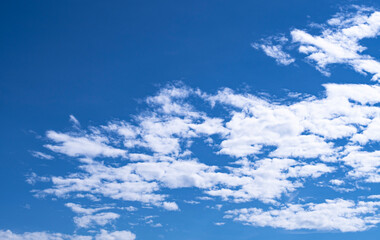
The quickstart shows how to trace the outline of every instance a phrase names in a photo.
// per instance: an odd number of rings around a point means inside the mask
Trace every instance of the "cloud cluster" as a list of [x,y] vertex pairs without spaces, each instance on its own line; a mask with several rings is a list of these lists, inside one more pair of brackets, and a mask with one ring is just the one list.
[[[330,75],[327,66],[331,64],[346,64],[352,67],[356,71],[363,74],[369,73],[373,75],[372,79],[377,81],[380,77],[380,63],[371,56],[364,53],[366,48],[359,43],[362,39],[369,38],[376,38],[380,33],[380,12],[370,8],[354,6],[352,8],[356,11],[343,11],[337,14],[325,24],[313,24],[322,29],[321,33],[318,35],[309,34],[306,30],[294,29],[290,32],[291,42],[297,46],[299,53],[307,55],[306,59],[315,64],[317,69],[326,75]],[[278,44],[273,43],[267,44],[254,44],[255,48],[263,50],[265,54],[275,59],[279,64],[288,65],[292,63],[296,60],[281,49],[289,43],[282,41]]]
[[380,220],[380,216],[376,214],[380,205],[380,202],[365,202],[361,201],[357,203],[351,201],[340,199],[328,200],[324,203],[314,204],[316,203],[302,204],[290,204],[280,209],[273,209],[266,211],[256,208],[246,208],[235,210],[226,211],[226,218],[232,218],[236,221],[239,221],[250,225],[264,227],[268,226],[276,228],[282,228],[290,230],[301,229],[334,230],[338,230],[344,232],[350,232],[363,231],[375,226]]
[[[380,118],[380,109],[376,104],[380,102],[380,87],[368,85],[342,84],[325,84],[325,97],[316,97],[308,96],[290,104],[245,93],[236,93],[229,89],[222,89],[214,94],[204,92],[184,86],[170,85],[160,90],[157,95],[147,98],[147,110],[133,117],[131,121],[113,121],[101,126],[91,126],[87,130],[75,128],[69,132],[61,133],[51,130],[46,135],[50,142],[44,146],[53,152],[77,159],[79,171],[65,176],[51,176],[52,187],[36,192],[40,196],[53,195],[66,198],[82,195],[94,199],[108,198],[123,201],[136,201],[146,205],[161,207],[172,212],[180,209],[176,202],[171,201],[167,191],[171,189],[188,188],[197,188],[207,195],[236,203],[257,200],[267,204],[278,204],[283,196],[303,187],[305,183],[339,171],[343,171],[345,181],[379,182],[380,153],[366,149],[366,145],[380,140],[372,131],[376,128]],[[118,218],[119,214],[111,212],[99,212],[107,209],[85,209],[70,202],[67,206],[79,215],[74,220],[78,227],[85,228],[96,225],[104,225]],[[206,164],[206,160],[191,146],[195,143],[202,144],[217,156],[227,156],[229,160],[224,163]],[[341,183],[342,179],[334,179],[333,184]],[[328,177],[327,184],[333,179]],[[193,103],[197,101],[197,108]]]
[[90,236],[70,235],[58,233],[38,232],[28,232],[20,234],[14,233],[9,230],[0,230],[0,239],[5,240],[135,240],[136,236],[132,233],[128,231],[117,231],[109,232],[105,230],[100,230],[100,232],[94,236]]
[[[77,119],[71,115],[72,130],[64,132],[55,130],[47,130],[45,147],[50,153],[32,152],[35,157],[52,159],[59,155],[75,159],[76,168],[73,172],[60,176],[40,177],[34,173],[27,180],[34,185],[39,181],[51,181],[50,187],[34,190],[36,196],[50,196],[68,199],[85,197],[92,201],[107,199],[116,202],[132,201],[141,203],[143,207],[157,207],[170,211],[181,211],[171,194],[172,189],[193,188],[203,195],[194,197],[200,202],[212,198],[230,202],[237,209],[227,210],[226,217],[255,226],[268,226],[289,229],[308,229],[350,231],[363,231],[379,223],[379,202],[342,199],[327,200],[323,203],[296,204],[290,200],[284,203],[285,196],[300,190],[307,184],[336,190],[340,192],[353,191],[361,184],[375,184],[380,182],[380,152],[377,148],[380,138],[377,133],[380,128],[380,87],[376,85],[354,84],[324,84],[325,92],[319,96],[294,95],[290,101],[244,93],[237,93],[225,87],[213,94],[179,84],[171,84],[159,90],[158,94],[145,98],[146,109],[127,120],[115,120],[102,125],[83,128]],[[379,63],[371,57],[363,54],[365,48],[358,43],[363,38],[377,37],[380,28],[380,13],[370,9],[359,8],[355,14],[339,13],[324,26],[321,35],[314,36],[302,30],[295,29],[291,31],[291,40],[310,61],[314,62],[319,70],[326,73],[328,64],[345,63],[362,73],[372,73],[374,81],[380,77]],[[86,208],[74,203],[66,203],[67,207],[77,214],[73,220],[79,228],[90,228],[98,225],[103,226],[119,218],[120,214],[113,212],[109,206]],[[264,43],[253,45],[281,64],[288,65],[295,60],[283,50],[289,40],[283,37],[271,39],[279,44]],[[131,232],[102,232],[95,239],[135,239]],[[270,210],[255,208],[239,208],[238,203],[260,201]],[[72,236],[48,234],[44,239],[77,239]],[[3,236],[21,236],[8,231],[2,231]],[[25,233],[25,239],[30,236],[48,233]],[[353,187],[348,189],[341,186],[349,185]]]
[[97,212],[110,209],[112,207],[90,208],[83,208],[81,205],[73,203],[67,203],[66,206],[70,208],[74,212],[80,215],[81,216],[78,216],[74,217],[74,221],[78,228],[88,228],[92,226],[97,225],[103,226],[120,217],[120,215],[116,213],[112,212],[103,212],[97,213]]

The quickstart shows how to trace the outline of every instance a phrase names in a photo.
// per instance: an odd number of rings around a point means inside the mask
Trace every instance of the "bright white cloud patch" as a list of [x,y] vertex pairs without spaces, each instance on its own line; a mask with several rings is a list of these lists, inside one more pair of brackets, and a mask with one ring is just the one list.
[[39,232],[28,232],[20,234],[14,233],[9,230],[3,231],[5,230],[0,230],[0,239],[5,240],[135,240],[136,236],[132,233],[128,231],[117,231],[109,232],[105,230],[100,230],[100,232],[94,236],[69,235],[57,233]]
[[98,225],[103,226],[107,224],[108,224],[114,220],[119,218],[120,216],[119,214],[112,212],[103,212],[97,213],[97,212],[106,210],[111,209],[111,207],[89,208],[83,208],[81,205],[73,203],[67,203],[66,206],[70,208],[74,212],[78,214],[79,216],[74,217],[74,221],[78,228],[87,228],[92,227]]
[[136,236],[132,233],[128,231],[120,231],[108,232],[105,230],[101,230],[100,234],[96,235],[95,240],[135,240]]
[[[290,33],[290,38],[293,44],[297,44],[299,53],[304,54],[311,63],[315,64],[317,69],[326,75],[330,75],[329,71],[327,67],[331,64],[346,64],[352,67],[356,71],[363,74],[369,74],[373,75],[372,79],[377,81],[380,77],[380,62],[373,57],[365,53],[366,47],[359,44],[360,41],[367,38],[376,38],[380,33],[380,12],[370,8],[353,7],[355,11],[344,11],[337,14],[323,25],[317,25],[322,28],[321,34],[310,34],[307,30],[293,29]],[[282,51],[282,47],[288,43],[281,40],[278,44],[260,45],[256,44],[257,48],[262,49],[266,55],[275,58],[277,62],[287,65],[295,61],[289,54]]]
[[46,144],[45,147],[53,151],[65,154],[69,156],[76,156],[95,157],[99,156],[110,157],[115,157],[124,156],[125,150],[115,148],[105,145],[109,140],[101,136],[88,135],[84,136],[73,136],[69,134],[60,133],[53,131],[47,132],[47,137],[56,143],[58,145]]
[[333,200],[328,200],[324,203],[316,204],[312,203],[303,205],[299,204],[290,204],[280,209],[264,211],[262,209],[252,208],[248,208],[226,211],[226,218],[232,218],[236,221],[238,221],[255,226],[259,226],[263,227],[267,226],[292,230],[297,229],[337,230],[344,232],[350,232],[363,231],[375,226],[376,224],[380,222],[380,217],[377,212],[380,205],[380,202],[360,202],[356,203],[352,201],[338,199]]

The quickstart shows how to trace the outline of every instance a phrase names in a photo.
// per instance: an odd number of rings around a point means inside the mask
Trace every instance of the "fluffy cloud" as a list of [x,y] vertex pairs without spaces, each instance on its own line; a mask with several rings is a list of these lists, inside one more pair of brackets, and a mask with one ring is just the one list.
[[178,205],[174,202],[163,202],[163,208],[165,208],[167,210],[171,211],[175,211],[179,210],[179,209]]
[[128,231],[120,231],[108,232],[105,230],[101,230],[101,231],[97,236],[96,234],[95,240],[135,240],[136,236],[132,233]]
[[250,225],[263,227],[268,226],[278,228],[282,228],[290,230],[299,229],[334,230],[338,230],[344,232],[350,232],[363,231],[376,225],[380,220],[378,210],[380,202],[365,202],[361,201],[357,203],[348,200],[338,199],[333,200],[328,200],[324,203],[317,204],[311,203],[302,205],[300,204],[290,204],[278,210],[273,209],[266,211],[256,208],[248,208],[226,211],[226,218],[232,218],[236,221],[239,221]]
[[[356,71],[363,74],[373,74],[372,80],[378,80],[380,77],[380,63],[371,56],[363,53],[367,48],[359,44],[362,39],[369,38],[376,38],[380,33],[380,12],[373,9],[354,6],[337,14],[325,24],[313,24],[322,29],[321,33],[314,35],[309,33],[305,30],[293,29],[290,33],[292,44],[296,44],[299,52],[306,55],[307,60],[316,65],[317,69],[326,75],[330,75],[327,67],[331,64],[346,64],[352,67]],[[272,37],[278,44],[272,42],[265,44],[254,44],[255,48],[263,50],[265,54],[275,59],[279,64],[288,65],[296,60],[282,50],[283,46],[288,45],[287,41],[280,40],[284,38],[276,38]],[[289,45],[290,49],[293,46]]]
[[[133,117],[130,121],[113,121],[100,126],[94,126],[84,129],[74,126],[74,130],[68,132],[48,131],[46,135],[50,142],[44,146],[53,152],[77,159],[77,171],[63,176],[50,176],[52,185],[46,189],[36,190],[38,196],[52,195],[64,198],[86,197],[97,202],[105,197],[118,203],[122,201],[135,201],[149,207],[155,206],[171,211],[179,210],[178,204],[171,199],[171,189],[194,188],[209,196],[236,203],[258,200],[266,204],[280,205],[285,196],[300,190],[310,182],[321,181],[326,183],[317,186],[331,188],[331,184],[341,185],[333,174],[340,172],[347,182],[364,183],[379,183],[380,176],[379,151],[365,146],[380,141],[376,133],[380,120],[380,87],[360,84],[324,84],[326,90],[323,96],[299,96],[290,103],[245,93],[236,93],[230,89],[224,88],[215,93],[209,93],[183,86],[168,86],[146,100],[147,109]],[[320,204],[298,205],[291,204],[278,211],[284,214],[291,211],[289,225],[283,225],[283,217],[273,217],[274,212],[257,209],[251,211],[259,217],[270,215],[273,224],[252,221],[253,225],[281,227],[289,229],[308,228],[348,231],[360,231],[377,224],[376,218],[368,218],[354,209],[363,209],[349,200],[337,200]],[[103,226],[120,217],[118,213],[110,212],[108,207],[86,208],[74,203],[66,204],[78,215],[73,219],[79,228],[87,228],[98,225]],[[338,226],[333,222],[328,222],[320,228],[315,227],[319,222],[306,223],[306,217],[320,214],[314,208],[329,208],[338,204],[348,211],[343,213],[332,213],[331,217],[344,222]],[[199,154],[193,145],[204,145],[204,151],[210,150],[210,155]],[[216,162],[209,159],[213,154],[223,156],[224,161]],[[351,220],[360,223],[351,225]],[[247,216],[236,211],[236,215]],[[39,179],[36,173],[33,179]],[[301,222],[295,220],[304,217]]]
[[[295,195],[310,183],[322,187],[331,188],[341,191],[353,191],[362,184],[380,183],[380,153],[377,149],[380,126],[380,87],[376,85],[354,84],[325,84],[325,93],[319,96],[294,95],[290,102],[246,93],[237,93],[227,88],[222,88],[215,93],[209,93],[178,84],[163,87],[156,95],[145,98],[146,109],[132,117],[129,121],[115,120],[102,125],[82,128],[78,120],[71,115],[72,130],[67,132],[51,130],[46,132],[47,142],[44,146],[52,153],[32,152],[35,157],[51,159],[57,154],[76,159],[74,171],[60,176],[42,177],[33,172],[26,181],[34,185],[37,181],[52,182],[49,187],[35,191],[37,196],[52,196],[66,199],[86,197],[93,201],[110,200],[116,205],[88,208],[75,203],[66,204],[76,215],[73,222],[80,228],[103,226],[119,218],[120,214],[110,211],[124,209],[116,204],[133,201],[141,203],[145,207],[158,207],[170,211],[180,211],[179,205],[171,198],[172,189],[193,188],[204,197],[193,196],[200,201],[212,198],[230,202],[224,206],[235,206],[242,202],[261,201],[266,207],[237,209],[226,212],[226,217],[249,225],[275,227],[289,229],[306,229],[350,231],[363,231],[379,223],[379,202],[336,199],[320,203],[294,204],[291,196],[288,203],[281,203],[285,196]],[[328,74],[328,65],[335,63],[349,64],[358,72],[373,74],[374,81],[380,78],[380,64],[370,56],[363,54],[365,48],[358,43],[362,39],[376,37],[380,30],[380,13],[371,9],[358,8],[356,14],[340,13],[323,25],[320,35],[313,35],[304,30],[295,29],[290,32],[292,44],[324,73]],[[109,232],[103,229],[96,236],[80,236],[41,232],[16,234],[9,231],[0,231],[0,239],[135,239],[135,235],[127,231]],[[292,48],[287,38],[281,37],[253,46],[276,60],[279,64],[288,65],[296,60],[283,50]],[[145,223],[157,227],[162,225],[147,218]],[[341,185],[354,186],[349,190],[336,187]],[[367,199],[378,199],[377,195],[370,195]],[[220,227],[225,222],[216,222]]]
[[5,240],[133,240],[136,238],[135,234],[128,231],[117,231],[109,232],[105,230],[100,230],[100,233],[94,236],[95,237],[90,236],[70,235],[58,233],[38,232],[28,232],[20,234],[14,233],[9,230],[0,230],[0,239]]
[[125,150],[114,148],[105,144],[109,141],[107,139],[99,136],[92,136],[88,135],[84,136],[73,136],[69,134],[60,133],[53,131],[48,131],[46,135],[51,140],[59,144],[58,145],[46,144],[45,147],[53,151],[68,155],[74,157],[78,156],[93,157],[101,156],[108,157],[117,157],[125,155]]
[[74,217],[74,221],[78,228],[87,228],[98,225],[103,226],[120,217],[120,215],[112,212],[107,212],[95,213],[97,212],[105,210],[111,209],[111,207],[89,208],[83,208],[81,205],[73,203],[67,203],[66,206],[70,208],[74,212],[80,215],[81,216],[78,216]]
[[320,70],[325,71],[327,64],[342,63],[347,64],[353,67],[355,71],[362,73],[368,73],[373,74],[373,80],[378,80],[380,76],[380,63],[368,55],[360,54],[367,48],[359,45],[359,41],[365,38],[373,38],[378,36],[380,32],[380,12],[364,9],[360,9],[355,15],[341,13],[327,22],[328,25],[319,36],[314,36],[302,30],[296,29],[291,32],[292,40],[300,44],[299,51],[307,55],[307,58],[315,62]]
[[3,231],[5,230],[0,230],[0,238],[4,240],[91,240],[91,237],[79,236],[74,236],[66,235],[58,233],[36,232],[28,232],[21,234],[16,234],[9,230]]
[[91,215],[86,215],[75,217],[74,216],[74,221],[76,225],[80,228],[88,228],[97,225],[103,226],[120,217],[120,215],[112,212],[101,212],[103,213],[99,213]]
[[[53,187],[40,191],[40,194],[51,194],[61,197],[68,197],[74,194],[90,195],[95,198],[104,197],[126,201],[136,201],[170,210],[178,210],[177,204],[168,200],[168,195],[159,192],[166,189],[189,188],[193,187],[201,189],[208,195],[220,197],[225,201],[245,202],[257,199],[266,203],[274,203],[284,195],[304,186],[303,182],[334,172],[339,168],[344,171],[349,179],[363,179],[368,182],[378,182],[377,152],[366,152],[359,149],[369,141],[378,140],[367,132],[375,125],[380,117],[380,110],[376,105],[380,100],[380,88],[376,86],[347,84],[325,84],[326,94],[323,98],[309,97],[290,104],[283,104],[253,95],[235,93],[229,89],[223,89],[214,94],[210,94],[182,86],[178,87],[170,86],[161,90],[158,95],[147,98],[148,110],[136,116],[132,122],[114,121],[105,125],[68,133],[47,132],[47,136],[59,145],[46,145],[50,150],[78,158],[80,171],[64,177],[51,177]],[[192,143],[196,141],[208,142],[213,142],[208,148],[216,153],[228,156],[231,160],[225,165],[207,165],[193,155]],[[204,107],[220,105],[224,110],[224,118],[216,117],[209,113],[212,109],[197,110],[191,103],[194,99],[205,102]],[[124,159],[116,166],[95,159],[99,156]],[[339,161],[352,169],[348,171],[338,166]],[[338,146],[335,141],[344,139],[347,145]]]

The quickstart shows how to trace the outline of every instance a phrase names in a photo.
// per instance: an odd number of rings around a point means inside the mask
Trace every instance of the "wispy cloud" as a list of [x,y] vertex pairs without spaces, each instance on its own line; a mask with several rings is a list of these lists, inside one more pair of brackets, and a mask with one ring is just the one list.
[[54,157],[48,154],[37,151],[31,151],[32,156],[36,158],[45,159],[50,160],[54,158]]
[[345,64],[350,66],[356,71],[363,74],[369,73],[373,75],[372,79],[377,81],[380,77],[380,62],[373,57],[364,53],[367,48],[359,43],[362,39],[371,38],[376,38],[380,33],[380,12],[370,8],[353,6],[337,14],[325,24],[317,24],[322,30],[320,34],[310,34],[307,30],[293,29],[290,33],[291,45],[287,42],[271,43],[267,45],[263,44],[259,44],[253,45],[258,49],[262,49],[266,55],[275,58],[277,62],[282,64],[287,65],[295,61],[288,53],[282,51],[283,46],[297,47],[299,53],[306,55],[306,58],[310,63],[315,64],[316,68],[328,77],[330,74],[328,66],[332,64]]
[[270,45],[260,44],[254,43],[256,44],[252,44],[252,47],[256,49],[261,49],[266,55],[275,59],[277,63],[281,64],[282,65],[288,65],[296,61],[295,60],[295,59],[290,56],[291,55],[287,53],[282,50],[282,45]]

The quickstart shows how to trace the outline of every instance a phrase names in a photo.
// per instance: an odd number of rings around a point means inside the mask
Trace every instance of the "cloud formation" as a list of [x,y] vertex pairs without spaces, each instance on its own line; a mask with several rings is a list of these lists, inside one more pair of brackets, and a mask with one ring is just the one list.
[[[44,146],[49,153],[34,152],[34,157],[54,159],[56,155],[75,160],[76,169],[69,173],[55,176],[41,177],[33,172],[27,180],[32,185],[50,180],[50,186],[34,189],[35,196],[68,199],[73,202],[65,203],[76,215],[73,219],[78,228],[105,226],[121,217],[120,207],[114,205],[87,207],[74,203],[74,199],[85,198],[94,202],[105,200],[116,203],[134,202],[139,206],[170,211],[182,211],[178,201],[200,205],[203,201],[215,199],[229,203],[230,209],[226,211],[226,217],[245,224],[262,227],[266,226],[291,230],[298,229],[333,230],[345,232],[363,231],[376,226],[380,220],[378,196],[365,190],[380,182],[380,153],[378,149],[380,124],[380,89],[379,85],[357,84],[325,84],[323,94],[316,96],[297,94],[291,99],[277,99],[223,88],[213,93],[191,88],[178,82],[160,89],[156,95],[147,97],[145,101],[146,108],[127,120],[114,120],[101,125],[84,128],[75,117],[71,115],[72,129],[67,131],[47,130]],[[283,50],[290,40],[320,71],[328,74],[328,64],[343,63],[352,66],[357,72],[373,74],[373,80],[380,78],[379,63],[370,56],[363,54],[365,48],[358,43],[362,38],[375,38],[380,30],[380,13],[371,9],[358,8],[354,14],[345,12],[337,14],[324,25],[320,35],[313,35],[303,30],[295,29],[290,32],[291,40],[281,37],[253,46],[276,60],[279,64],[288,65],[296,60]],[[311,196],[307,202],[297,194],[307,186],[343,193],[360,189],[371,201],[343,198],[330,199],[322,203]],[[92,239],[92,237],[42,233],[15,234],[9,231],[2,231],[4,238],[9,237],[29,239],[38,235],[42,239]],[[102,230],[94,239],[134,239],[135,235],[127,231],[113,232]],[[173,189],[196,189],[195,201],[184,201],[172,196]],[[262,208],[241,208],[240,203],[258,202]],[[150,219],[145,219],[150,226],[161,227]],[[219,221],[215,225],[221,226],[228,223]]]
[[282,45],[276,45],[256,44],[252,44],[252,48],[253,47],[256,49],[261,49],[266,55],[275,59],[278,64],[284,65],[288,65],[294,62],[296,60],[293,58],[287,53],[282,50]]
[[70,235],[58,233],[38,232],[28,232],[20,234],[14,233],[9,230],[0,230],[0,239],[5,240],[135,240],[136,236],[132,233],[128,231],[117,231],[109,232],[105,230],[100,230],[100,232],[94,236],[90,236]]
[[[346,84],[325,84],[326,91],[324,97],[301,96],[299,100],[289,104],[245,93],[236,93],[226,88],[212,94],[182,85],[169,85],[159,91],[157,95],[146,98],[147,109],[128,122],[123,120],[113,121],[101,126],[91,126],[87,130],[74,128],[71,132],[61,133],[51,130],[47,132],[47,137],[54,142],[44,146],[53,152],[77,159],[79,171],[65,176],[51,176],[51,188],[39,190],[36,195],[74,198],[79,194],[96,200],[106,198],[121,201],[132,201],[173,211],[179,210],[180,206],[172,200],[167,190],[185,188],[197,188],[207,195],[225,201],[239,203],[257,200],[267,204],[279,205],[284,196],[303,188],[306,183],[312,183],[323,176],[327,186],[338,185],[344,180],[334,178],[332,174],[343,172],[342,178],[348,183],[352,182],[375,183],[379,182],[379,155],[377,150],[368,151],[365,147],[369,142],[379,141],[377,135],[371,134],[380,118],[380,109],[376,104],[380,102],[380,87],[368,85]],[[78,227],[86,228],[96,225],[105,225],[121,216],[102,208],[85,208],[69,202],[67,206],[79,215],[73,218]],[[216,156],[226,156],[230,160],[224,164],[207,164],[192,146],[194,142],[205,145]],[[365,222],[357,228],[346,228],[359,231],[365,229],[369,223]],[[338,228],[332,225],[323,228],[347,231],[345,227]],[[360,214],[347,216],[353,220],[361,218]],[[309,206],[288,205],[298,209]],[[312,224],[306,228],[321,229]],[[196,106],[191,103],[195,101],[204,103]],[[221,107],[221,112],[214,112],[215,107]],[[284,227],[291,229],[296,227]]]
[[235,210],[227,211],[225,217],[233,219],[250,225],[264,227],[268,226],[278,228],[282,228],[290,230],[301,229],[334,230],[338,230],[344,232],[350,232],[363,231],[373,227],[380,222],[380,218],[377,212],[380,205],[380,202],[365,202],[361,201],[357,203],[351,201],[340,199],[326,200],[326,202],[317,204],[313,203],[305,204],[290,204],[280,209],[275,209],[266,211],[256,208],[246,208]]
[[[327,67],[332,64],[345,64],[350,66],[357,72],[364,74],[372,74],[372,80],[378,81],[380,77],[380,63],[373,57],[364,53],[367,48],[359,44],[360,41],[367,38],[376,38],[380,33],[380,12],[370,8],[354,6],[349,9],[336,14],[333,18],[329,19],[326,24],[316,24],[321,30],[321,34],[310,34],[307,30],[295,29],[291,30],[290,35],[291,42],[296,45],[299,53],[306,55],[306,59],[310,62],[315,65],[318,70],[328,76],[330,75],[329,71]],[[255,48],[263,50],[265,54],[275,59],[279,63],[286,65],[292,64],[295,60],[289,53],[282,51],[283,46],[290,44],[280,40],[278,44],[273,43],[269,44],[254,44]]]

